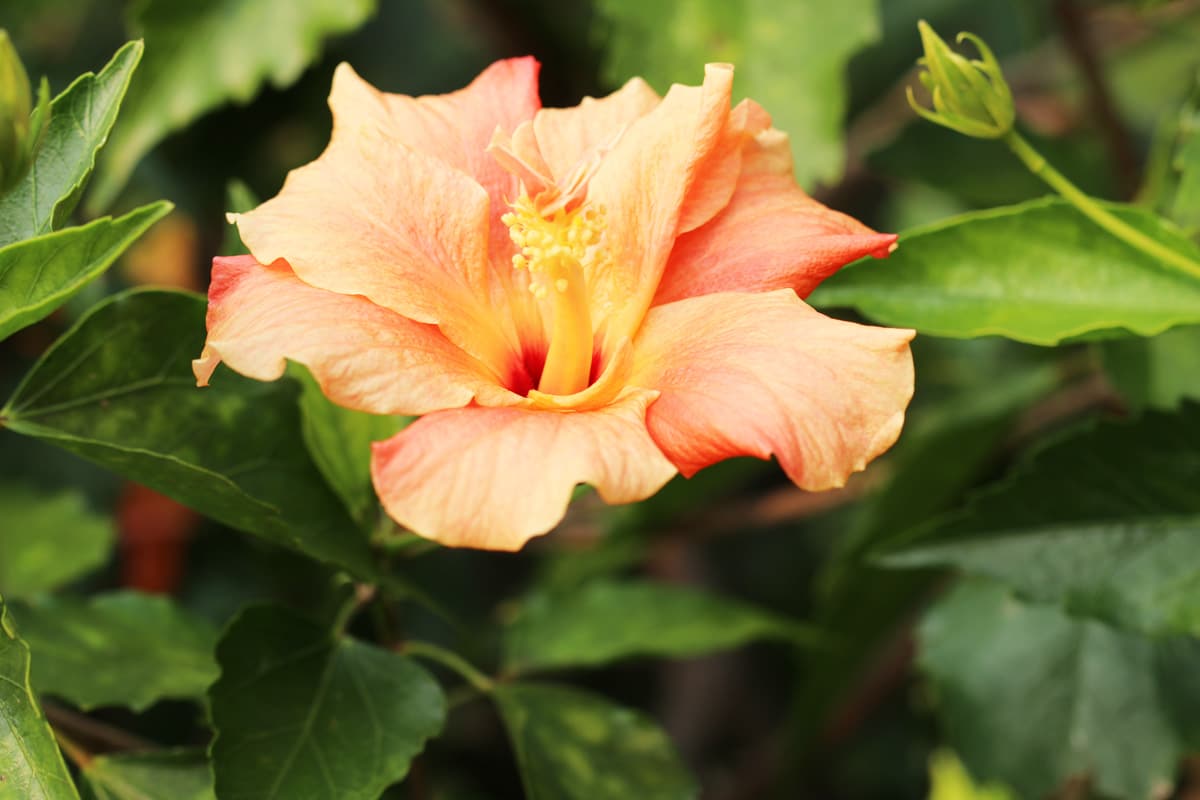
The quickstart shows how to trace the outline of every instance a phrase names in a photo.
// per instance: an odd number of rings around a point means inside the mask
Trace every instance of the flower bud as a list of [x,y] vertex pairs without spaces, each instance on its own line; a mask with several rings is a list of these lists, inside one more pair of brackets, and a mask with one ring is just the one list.
[[1006,135],[1013,127],[1015,114],[1011,91],[990,48],[977,36],[965,32],[958,35],[956,42],[970,41],[979,52],[981,60],[971,60],[957,53],[923,20],[918,23],[925,55],[917,63],[926,68],[917,76],[931,93],[933,109],[924,108],[915,101],[911,86],[907,92],[909,103],[922,117],[966,135],[982,138],[998,138]]
[[31,89],[26,71],[5,30],[0,28],[0,193],[6,192],[18,183],[28,170],[41,141],[49,115],[49,87],[44,78],[40,86],[37,108],[32,107]]

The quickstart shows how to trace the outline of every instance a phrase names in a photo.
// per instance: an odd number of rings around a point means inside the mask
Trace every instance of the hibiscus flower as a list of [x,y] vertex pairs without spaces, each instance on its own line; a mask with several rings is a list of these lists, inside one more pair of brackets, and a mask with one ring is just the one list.
[[317,160],[292,172],[277,197],[234,219],[251,256],[214,259],[206,347],[194,366],[198,384],[205,385],[219,361],[256,380],[278,379],[289,359],[306,365],[332,402],[364,411],[422,417],[372,450],[372,478],[383,507],[402,526],[447,545],[513,550],[561,521],[577,484],[589,484],[610,504],[650,497],[678,472],[686,476],[731,456],[775,457],[792,481],[808,491],[835,488],[895,442],[912,392],[911,331],[863,326],[824,317],[800,299],[840,266],[866,255],[885,256],[896,241],[810,199],[793,182],[788,140],[749,99],[731,108],[732,67],[710,64],[700,86],[673,86],[663,98],[637,78],[613,94],[562,110],[539,107],[536,60],[521,58],[496,62],[464,89],[447,95],[416,97],[379,92],[343,64],[336,71],[330,98],[334,122],[331,144]]

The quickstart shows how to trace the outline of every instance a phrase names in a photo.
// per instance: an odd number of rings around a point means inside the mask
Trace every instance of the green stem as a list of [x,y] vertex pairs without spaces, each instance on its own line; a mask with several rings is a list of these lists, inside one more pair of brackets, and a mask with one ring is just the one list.
[[375,595],[375,587],[367,584],[355,584],[352,592],[343,602],[336,612],[331,628],[335,636],[341,636],[345,631],[350,621],[366,603],[370,601]]
[[405,642],[400,648],[400,653],[422,657],[437,662],[457,673],[476,689],[483,693],[490,693],[494,687],[494,681],[457,654],[443,647],[427,642],[411,640]]
[[1200,263],[1148,236],[1119,218],[1106,209],[1093,198],[1083,192],[1058,171],[1022,137],[1013,129],[1004,137],[1004,141],[1033,174],[1039,177],[1096,224],[1131,246],[1178,269],[1193,278],[1200,279]]

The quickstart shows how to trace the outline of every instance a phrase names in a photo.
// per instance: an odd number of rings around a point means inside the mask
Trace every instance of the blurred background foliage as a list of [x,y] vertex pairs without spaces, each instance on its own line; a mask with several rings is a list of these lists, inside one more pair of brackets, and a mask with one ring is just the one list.
[[[609,509],[585,493],[559,531],[516,555],[437,550],[406,540],[383,542],[397,588],[375,613],[399,619],[407,636],[439,642],[479,665],[565,667],[570,681],[642,711],[660,723],[708,799],[926,797],[931,752],[949,742],[971,770],[1026,797],[1200,797],[1200,762],[1185,759],[1200,743],[1200,660],[1193,640],[1130,600],[1056,595],[1042,571],[1080,569],[1090,556],[1083,545],[1052,566],[1034,542],[1007,573],[1001,553],[980,571],[961,552],[911,551],[904,571],[879,563],[878,552],[949,520],[969,531],[971,510],[983,502],[1019,510],[1032,502],[1028,493],[978,495],[1017,466],[1048,493],[1063,473],[1029,462],[1029,453],[1095,419],[1171,409],[1200,393],[1200,328],[1178,327],[1157,337],[1040,347],[999,338],[917,338],[917,393],[902,440],[888,456],[838,491],[812,496],[793,488],[773,465],[741,460],[716,466],[638,506]],[[903,99],[919,53],[918,18],[946,33],[970,29],[992,44],[1014,89],[1020,123],[1050,161],[1090,194],[1166,212],[1194,233],[1200,221],[1200,172],[1179,167],[1200,147],[1195,100],[1200,63],[1200,3],[1063,0],[599,0],[571,3],[531,0],[4,0],[0,15],[32,77],[47,75],[56,94],[82,72],[99,70],[128,38],[145,37],[145,54],[80,211],[80,221],[168,197],[175,209],[58,312],[0,342],[0,393],[8,397],[44,350],[101,298],[130,285],[204,290],[211,257],[236,248],[223,212],[275,194],[289,169],[315,158],[329,138],[326,96],[335,64],[344,60],[380,89],[413,94],[454,91],[497,57],[531,53],[541,59],[544,103],[568,106],[642,74],[661,92],[673,81],[696,82],[706,61],[735,62],[738,94],[762,102],[792,139],[798,181],[825,202],[881,230],[903,232],[959,213],[1038,198],[1047,192],[1004,148],[920,122]],[[217,674],[210,653],[219,631],[245,603],[271,599],[311,616],[328,617],[342,592],[327,567],[229,528],[39,439],[0,429],[0,592],[10,601],[52,724],[92,755],[75,760],[99,798],[160,797],[127,791],[141,779],[178,798],[205,797],[203,758],[192,749],[129,757],[144,745],[203,748],[209,726],[195,701]],[[524,790],[500,717],[485,703],[462,702],[390,798],[520,798]],[[561,725],[562,699],[526,688],[499,700],[507,724],[529,711],[538,726],[515,738],[524,767]],[[592,755],[601,769],[670,772],[676,763],[648,764],[626,750],[644,722],[624,718]],[[1195,481],[1200,436],[1160,421],[1163,451],[1187,442],[1172,468]],[[941,759],[937,798],[999,797]],[[655,597],[659,584],[704,588],[760,609],[743,616],[693,597]],[[999,583],[963,582],[927,617],[922,612],[954,583],[949,567],[987,574],[1023,591],[1017,600]],[[211,715],[218,726],[250,712],[214,687]],[[399,421],[338,419],[342,432],[366,440]],[[1100,427],[1094,434],[1097,469],[1128,458]],[[268,621],[243,615],[226,640],[270,638]],[[533,797],[610,797],[550,781]],[[340,494],[356,517],[372,511],[353,486]],[[302,419],[332,412],[299,391]],[[688,796],[689,777],[656,794],[611,796]],[[178,603],[162,607],[131,592],[171,594]],[[318,463],[322,475],[356,466]],[[351,630],[378,639],[363,618]],[[697,619],[709,632],[687,638]],[[1197,614],[1194,598],[1177,615]]]

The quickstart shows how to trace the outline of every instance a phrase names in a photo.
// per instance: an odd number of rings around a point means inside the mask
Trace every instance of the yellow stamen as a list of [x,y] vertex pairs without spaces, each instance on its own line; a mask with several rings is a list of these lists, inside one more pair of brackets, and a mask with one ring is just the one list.
[[530,292],[540,299],[552,300],[553,320],[549,346],[538,390],[547,394],[566,395],[581,391],[588,386],[592,361],[593,337],[586,272],[595,268],[605,256],[600,244],[604,228],[603,214],[585,205],[570,211],[559,209],[547,215],[527,196],[522,195],[502,218],[520,252],[513,257],[514,268],[530,270]]

